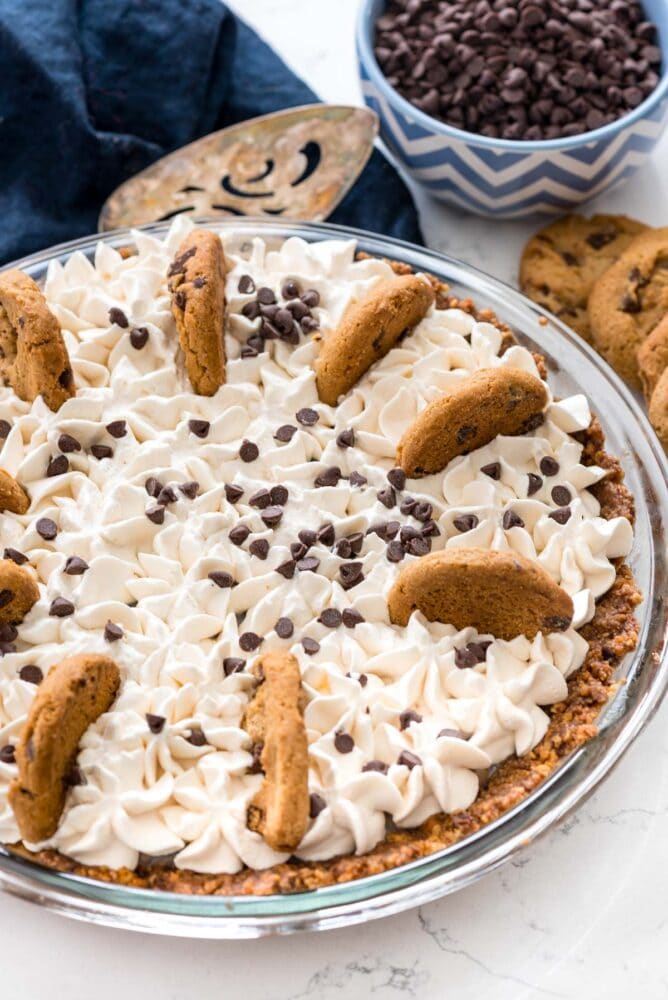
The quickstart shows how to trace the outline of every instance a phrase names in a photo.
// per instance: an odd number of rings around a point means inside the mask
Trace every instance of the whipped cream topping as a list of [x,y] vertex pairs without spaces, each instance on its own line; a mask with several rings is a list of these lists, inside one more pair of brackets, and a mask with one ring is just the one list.
[[[355,261],[354,241],[307,242],[293,238],[276,247],[227,235],[227,383],[211,398],[196,396],[185,377],[166,287],[166,270],[190,223],[178,218],[163,242],[143,232],[134,234],[138,254],[126,259],[101,242],[92,263],[79,253],[49,267],[45,296],[63,328],[78,393],[53,414],[40,399],[29,405],[0,387],[0,416],[12,427],[0,452],[0,463],[28,489],[32,504],[27,515],[2,514],[2,544],[25,553],[38,576],[40,596],[0,663],[0,747],[17,743],[36,687],[19,676],[22,666],[36,663],[44,673],[67,654],[104,651],[118,662],[124,682],[116,703],[83,736],[78,760],[81,782],[71,788],[53,846],[84,864],[135,867],[141,855],[174,856],[176,866],[206,873],[266,867],[285,859],[246,827],[246,810],[263,777],[251,772],[252,749],[241,723],[254,684],[247,671],[256,655],[274,648],[291,649],[303,676],[310,760],[311,824],[296,854],[307,860],[370,850],[385,834],[387,815],[398,826],[413,827],[435,812],[464,809],[477,797],[480,773],[511,754],[524,754],[542,738],[549,722],[543,707],[565,698],[567,676],[582,664],[588,646],[576,630],[592,617],[596,600],[614,581],[613,559],[629,554],[633,532],[625,518],[604,520],[589,488],[606,472],[581,464],[582,448],[569,434],[588,427],[591,412],[583,395],[549,404],[544,425],[523,437],[503,437],[452,463],[440,474],[393,489],[387,480],[401,433],[427,403],[481,367],[507,365],[537,374],[532,354],[514,345],[500,357],[501,331],[459,309],[434,310],[333,409],[318,401],[313,370],[319,334],[294,346],[274,339],[258,357],[242,357],[242,347],[260,324],[241,312],[254,295],[238,291],[243,274],[279,295],[286,278],[320,294],[314,313],[325,337],[349,304],[391,271],[382,260]],[[413,616],[405,628],[389,624],[386,597],[404,561],[418,558],[425,545],[512,549],[537,561],[573,598],[577,615],[569,631],[507,642]],[[332,524],[336,541],[353,536],[357,550],[339,555],[328,528],[290,580],[280,573],[303,529],[315,531]],[[20,838],[6,795],[17,766],[0,760],[0,842]],[[250,498],[279,484],[289,493],[277,524]],[[63,475],[45,475],[64,433],[80,443]],[[145,486],[151,477],[174,493],[159,524],[147,516],[157,505]],[[72,602],[74,613],[61,617],[48,613],[56,597]],[[348,588],[340,566],[354,560],[362,577]],[[58,527],[55,539],[44,539],[37,523],[47,517]],[[86,560],[86,571],[74,576],[64,570],[71,556]],[[256,444],[259,456],[250,462],[239,457],[244,440]],[[295,414],[306,407],[316,411],[317,423],[300,423]],[[276,430],[287,423],[296,429],[289,440],[276,439]],[[218,586],[210,572],[231,575],[235,586]],[[121,309],[129,325],[110,322],[110,310]],[[136,327],[148,332],[142,347],[132,346]],[[204,437],[192,432],[192,420],[210,424]],[[326,608],[349,613],[327,625]],[[294,629],[286,639],[277,623],[286,617]],[[353,431],[351,447],[336,442],[342,431]],[[108,622],[122,629],[122,637],[110,642]],[[125,420],[120,438],[106,428]],[[244,491],[237,500],[225,486]]]

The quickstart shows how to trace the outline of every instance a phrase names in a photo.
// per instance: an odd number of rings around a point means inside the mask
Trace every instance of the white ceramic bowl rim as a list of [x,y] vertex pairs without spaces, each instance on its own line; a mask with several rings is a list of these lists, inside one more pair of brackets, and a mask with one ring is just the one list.
[[510,152],[515,153],[565,150],[612,138],[619,132],[647,115],[665,96],[668,91],[668,57],[662,44],[663,61],[663,71],[657,86],[644,101],[629,113],[600,128],[577,135],[549,140],[513,140],[492,138],[451,126],[427,114],[411,103],[389,84],[376,59],[372,40],[376,22],[371,17],[371,9],[377,0],[362,0],[359,11],[357,25],[357,41],[360,57],[373,82],[403,116],[416,122],[429,131],[473,145],[484,147],[500,152]]

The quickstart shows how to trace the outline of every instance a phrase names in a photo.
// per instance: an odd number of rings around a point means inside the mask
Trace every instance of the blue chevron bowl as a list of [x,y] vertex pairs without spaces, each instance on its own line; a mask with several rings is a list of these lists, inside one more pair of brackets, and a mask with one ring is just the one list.
[[[518,218],[539,214],[561,214],[625,180],[648,159],[668,120],[668,70],[665,57],[658,86],[636,109],[611,124],[582,135],[547,141],[515,141],[489,138],[448,126],[415,108],[388,83],[375,58],[373,47],[375,24],[385,7],[385,0],[362,0],[357,27],[357,54],[363,94],[366,104],[379,115],[381,138],[412,179],[434,197],[479,215],[501,218]],[[643,0],[643,8],[659,28],[659,43],[664,53],[668,51],[668,0]]]

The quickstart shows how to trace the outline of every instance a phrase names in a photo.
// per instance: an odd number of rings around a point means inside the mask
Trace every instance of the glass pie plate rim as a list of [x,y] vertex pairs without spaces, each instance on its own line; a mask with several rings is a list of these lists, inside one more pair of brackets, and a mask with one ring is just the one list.
[[[599,734],[569,756],[549,778],[518,805],[476,833],[434,854],[371,876],[305,892],[264,896],[202,896],[133,888],[51,870],[0,846],[0,889],[76,919],[152,933],[201,938],[245,938],[343,926],[400,912],[464,887],[494,869],[572,812],[605,778],[655,712],[668,688],[668,607],[663,597],[668,579],[668,559],[663,539],[668,537],[668,461],[634,395],[598,355],[564,324],[499,280],[443,254],[394,239],[347,227],[299,221],[198,219],[216,231],[239,234],[240,241],[258,235],[273,241],[298,235],[310,241],[356,238],[359,250],[404,261],[447,280],[455,294],[473,297],[477,306],[490,306],[526,342],[525,330],[531,329],[531,340],[546,359],[551,384],[561,395],[583,387],[604,428],[608,450],[620,459],[636,501],[636,535],[630,563],[645,597],[637,612],[641,627],[638,646],[620,665],[619,675],[625,679],[598,717]],[[39,281],[51,260],[64,259],[77,250],[90,254],[100,239],[116,247],[132,242],[131,230],[125,229],[69,241],[8,265],[21,267]],[[169,221],[136,228],[161,235],[168,230]]]

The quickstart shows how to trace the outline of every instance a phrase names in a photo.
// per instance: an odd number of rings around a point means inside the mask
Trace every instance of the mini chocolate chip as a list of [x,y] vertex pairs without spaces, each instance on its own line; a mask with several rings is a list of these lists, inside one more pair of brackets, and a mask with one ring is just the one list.
[[147,494],[155,499],[159,496],[163,488],[163,484],[155,477],[150,476],[146,479],[144,487]]
[[188,422],[188,426],[191,433],[201,439],[207,438],[210,428],[210,422],[206,420],[198,418],[191,418]]
[[271,503],[271,495],[268,489],[262,488],[249,497],[248,504],[259,509],[266,509]]
[[377,498],[386,508],[391,509],[396,505],[396,495],[395,491],[391,486],[377,492]]
[[317,540],[317,534],[316,530],[304,528],[299,530],[298,535],[300,542],[308,548],[315,544]]
[[304,426],[313,426],[319,421],[319,414],[312,408],[305,407],[299,410],[295,415],[298,422]]
[[289,496],[288,490],[284,485],[280,484],[271,488],[270,495],[271,504],[283,506],[288,502]]
[[353,751],[355,744],[353,738],[350,734],[342,731],[337,731],[334,736],[334,745],[337,751],[342,754],[346,754]]
[[0,747],[0,762],[7,764],[15,764],[15,749],[14,745],[8,744]]
[[515,511],[509,508],[504,512],[502,522],[504,530],[509,530],[514,527],[524,527],[524,521]]
[[233,504],[239,501],[243,495],[244,491],[242,488],[234,484],[225,484],[224,490],[226,498],[229,503]]
[[112,458],[114,453],[112,448],[110,446],[99,444],[91,445],[90,452],[97,460],[102,460],[108,458]]
[[257,301],[263,305],[268,305],[275,304],[277,300],[274,291],[268,287],[264,286],[258,289],[257,294]]
[[289,443],[296,432],[297,432],[298,428],[292,425],[286,424],[279,427],[274,435],[275,439],[282,443]]
[[166,719],[164,716],[150,713],[146,713],[145,718],[149,729],[152,734],[156,735],[161,733],[166,723]]
[[4,588],[0,590],[0,608],[6,607],[14,599],[15,595],[14,591],[8,588]]
[[477,431],[475,426],[465,425],[457,429],[456,436],[457,444],[462,444],[474,437]]
[[51,458],[48,464],[46,472],[47,477],[55,477],[67,473],[69,466],[69,462],[65,455],[61,454]]
[[157,525],[161,525],[164,523],[165,515],[165,508],[162,506],[154,506],[146,509],[145,513],[147,518],[153,523]]
[[8,547],[3,550],[3,558],[12,560],[16,565],[23,565],[29,561],[27,556],[14,548]]
[[110,323],[117,325],[122,328],[126,328],[130,325],[127,317],[123,310],[118,307],[111,307],[108,312]]
[[51,603],[49,610],[49,615],[60,618],[69,616],[73,614],[75,609],[73,603],[66,599],[61,597],[56,597]]
[[294,634],[294,625],[291,619],[287,617],[281,617],[276,621],[275,630],[276,634],[282,639],[289,639]]
[[346,563],[342,563],[339,568],[339,575],[342,587],[346,590],[351,589],[363,581],[364,577],[363,572],[363,564],[360,562],[350,562]]
[[[346,540],[349,542],[351,548],[352,554],[359,555],[362,549],[364,541],[364,535],[360,532],[354,532],[349,535]],[[388,530],[390,524],[394,524],[397,522],[388,522]]]
[[115,439],[119,439],[123,437],[127,434],[127,425],[125,420],[121,419],[110,422],[106,427],[107,432]]
[[286,300],[298,298],[301,294],[301,288],[298,282],[293,279],[288,279],[282,284],[281,291],[282,297]]
[[420,557],[428,554],[431,550],[431,540],[427,537],[420,536],[409,540],[406,546],[406,551],[410,554]]
[[346,608],[342,613],[342,622],[345,627],[349,628],[353,628],[365,621],[365,620],[362,614],[354,608]]
[[259,456],[259,450],[256,444],[247,439],[244,439],[239,450],[239,456],[241,460],[247,463],[253,463]]
[[314,308],[319,305],[320,299],[319,293],[314,289],[310,289],[301,295],[301,300],[309,309]]
[[192,745],[196,747],[206,746],[208,742],[204,733],[200,728],[191,729],[190,735],[185,739]]
[[322,611],[318,619],[319,622],[328,628],[336,628],[342,624],[342,614],[337,608],[327,608]]
[[198,495],[200,484],[196,481],[188,481],[177,485],[181,493],[189,499],[195,499]]
[[267,509],[262,511],[261,518],[267,527],[275,527],[280,523],[284,512],[282,507],[276,505],[268,507]]
[[432,503],[424,502],[417,503],[412,511],[412,516],[417,520],[425,524],[431,520],[433,511]]
[[261,758],[264,747],[264,743],[258,743],[253,745],[251,750],[253,761],[248,769],[248,773],[254,774],[263,773],[263,770]]
[[290,544],[290,549],[291,555],[294,560],[299,560],[303,558],[306,554],[308,550],[308,546],[301,542],[294,542]]
[[82,447],[79,441],[74,437],[66,433],[59,434],[58,443],[58,447],[61,452],[66,453],[78,452],[82,450]]
[[11,430],[11,424],[5,419],[0,419],[0,439],[4,440],[7,438]]
[[493,462],[481,467],[480,471],[491,479],[496,481],[500,480],[501,472],[501,465],[499,461]]
[[114,642],[122,639],[124,634],[121,626],[109,620],[106,624],[104,630],[104,639],[109,642]]
[[549,517],[557,522],[558,524],[563,525],[567,523],[571,516],[571,510],[569,506],[564,506],[556,509],[550,512]]
[[308,556],[297,561],[297,568],[303,572],[316,572],[320,564],[320,560],[313,556]]
[[479,525],[479,518],[474,514],[468,514],[457,517],[453,521],[453,525],[459,532],[464,533],[472,530]]
[[157,503],[161,506],[167,506],[177,501],[177,496],[172,486],[164,486],[160,491],[157,498]]
[[409,496],[402,499],[399,508],[401,513],[405,515],[410,515],[418,505],[418,501],[414,498]]
[[407,709],[401,713],[399,717],[400,727],[402,731],[408,728],[412,722],[418,723],[422,722],[422,716],[416,711],[412,709]]
[[619,310],[628,314],[635,314],[640,312],[641,308],[640,300],[637,295],[627,292],[622,295],[619,304]]
[[558,474],[560,467],[558,462],[550,456],[546,456],[541,459],[539,466],[540,470],[544,476],[552,477]]
[[402,492],[405,487],[406,483],[406,473],[400,468],[392,468],[387,474],[387,479],[391,486],[397,490]]
[[249,548],[250,554],[264,561],[268,556],[270,548],[269,542],[265,539],[255,539],[250,543]]
[[386,554],[387,558],[390,562],[397,563],[404,559],[405,553],[402,543],[398,540],[394,540],[389,543],[387,547]]
[[207,576],[215,585],[222,589],[232,588],[235,584],[235,581],[233,577],[230,573],[223,571],[214,571],[208,572]]
[[251,652],[257,649],[262,644],[262,637],[252,632],[245,632],[240,635],[239,640],[239,645],[242,650],[246,652]]
[[320,644],[314,639],[310,637],[306,636],[302,638],[301,643],[305,653],[308,655],[314,655],[319,652],[320,648]]
[[40,667],[34,664],[27,664],[19,669],[19,678],[23,681],[35,685],[39,685],[43,679],[43,672]]
[[317,535],[317,541],[324,546],[328,547],[334,545],[335,539],[335,529],[332,523],[323,524],[318,530]]
[[145,327],[133,327],[129,334],[131,346],[136,350],[142,350],[146,345],[149,338],[149,330]]
[[241,311],[242,315],[252,321],[256,320],[260,315],[260,304],[255,300],[253,300],[244,304]]
[[248,274],[244,274],[239,278],[238,285],[238,292],[242,294],[252,294],[255,290],[255,283],[252,277]]
[[362,772],[377,772],[383,774],[387,774],[389,769],[388,765],[382,761],[374,759],[367,762],[362,768]]
[[223,669],[225,676],[229,676],[234,673],[242,672],[244,670],[246,663],[246,659],[235,657],[225,657],[223,660]]
[[[0,624],[0,643],[6,644],[13,643],[18,637],[18,628],[12,623],[6,622]],[[10,595],[13,592],[9,591]]]
[[317,793],[310,793],[309,798],[309,817],[314,820],[326,807],[326,802],[324,798]]
[[421,758],[415,754],[407,750],[402,750],[397,759],[397,764],[406,766],[410,770],[422,764]]
[[63,572],[69,575],[75,576],[82,575],[89,569],[88,563],[83,559],[77,556],[69,556],[66,561]]
[[560,507],[564,507],[568,505],[572,498],[570,491],[568,488],[562,485],[556,485],[551,491],[551,496],[555,504]]
[[314,483],[316,487],[328,487],[337,485],[342,476],[341,469],[335,466],[333,467],[329,467],[316,477]]
[[353,429],[347,429],[341,432],[340,432],[336,439],[337,446],[344,449],[346,448],[353,447],[355,443],[355,435]]
[[294,575],[296,564],[295,560],[291,559],[280,564],[276,569],[277,572],[287,579],[292,579]]
[[358,486],[360,487],[366,485],[368,481],[367,478],[357,471],[353,470],[349,475],[349,482],[351,486]]
[[57,536],[58,528],[53,520],[47,517],[38,519],[35,526],[38,534],[45,540],[53,540]]
[[229,535],[230,541],[237,546],[241,546],[246,540],[250,534],[250,531],[248,527],[244,525],[237,525],[229,531]]
[[543,484],[543,479],[535,473],[528,473],[528,486],[527,495],[531,496],[540,490]]

